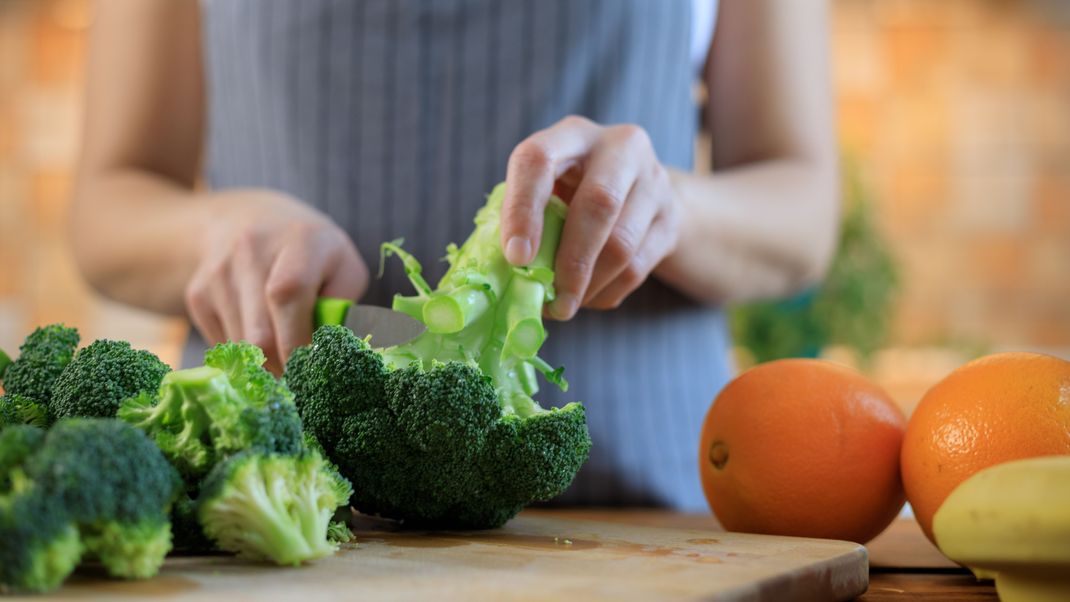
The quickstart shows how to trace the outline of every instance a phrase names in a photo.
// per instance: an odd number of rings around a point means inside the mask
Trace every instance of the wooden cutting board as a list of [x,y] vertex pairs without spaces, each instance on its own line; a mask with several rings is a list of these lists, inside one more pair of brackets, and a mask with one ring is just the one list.
[[359,527],[357,545],[348,545],[336,555],[299,568],[268,567],[224,556],[170,558],[157,578],[141,582],[108,581],[99,569],[81,569],[59,592],[32,600],[68,599],[129,600],[139,599],[314,602],[320,600],[535,600],[558,599],[591,600],[844,600],[864,593],[868,583],[867,551],[860,545],[846,542],[627,525],[535,515],[521,516],[499,530],[468,533],[427,533],[397,530],[378,520]]

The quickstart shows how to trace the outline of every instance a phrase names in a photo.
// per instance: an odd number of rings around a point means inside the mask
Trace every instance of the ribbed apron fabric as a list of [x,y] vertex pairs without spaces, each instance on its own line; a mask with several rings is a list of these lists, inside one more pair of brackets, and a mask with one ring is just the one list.
[[[662,163],[690,169],[698,114],[692,98],[693,72],[689,56],[690,0],[202,0],[208,116],[206,179],[212,188],[263,187],[284,191],[330,215],[351,237],[374,272],[381,241],[404,237],[406,248],[422,260],[430,282],[443,273],[446,244],[465,239],[487,192],[503,178],[509,153],[521,139],[571,113],[603,123],[631,122],[646,128]],[[537,397],[544,406],[579,400],[586,404],[593,446],[589,462],[557,504],[646,505],[691,510],[705,508],[697,468],[699,431],[708,404],[730,376],[729,339],[721,310],[696,304],[652,278],[614,312],[583,311],[568,324],[549,323],[549,338],[541,354],[553,365],[564,365],[572,386],[567,394],[546,385]],[[388,306],[395,292],[412,293],[400,265],[390,262],[382,279],[374,279],[363,302]],[[205,343],[193,334],[183,361],[198,365]]]

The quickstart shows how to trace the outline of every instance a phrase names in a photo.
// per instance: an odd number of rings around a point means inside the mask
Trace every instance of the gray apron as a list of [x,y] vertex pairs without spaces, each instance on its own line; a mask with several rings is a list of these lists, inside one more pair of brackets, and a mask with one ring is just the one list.
[[[264,187],[285,191],[327,213],[350,234],[369,266],[377,264],[379,242],[402,236],[433,282],[445,270],[441,258],[448,242],[464,240],[487,191],[503,178],[510,150],[527,135],[573,113],[604,123],[629,122],[644,126],[664,164],[689,169],[697,114],[691,95],[693,76],[689,55],[690,1],[682,0],[202,0],[209,117],[206,177],[212,188]],[[579,399],[586,404],[594,447],[588,464],[557,503],[666,506],[686,510],[705,509],[697,468],[699,431],[707,406],[730,375],[729,342],[721,310],[699,305],[652,279],[613,312],[583,311],[568,324],[549,323],[549,338],[541,354],[553,365],[564,365],[572,387],[567,394],[546,385],[537,397],[545,407]],[[388,306],[395,292],[411,292],[399,265],[390,265],[381,279],[373,279],[364,302]],[[185,362],[198,365],[203,344],[195,335],[189,342]]]

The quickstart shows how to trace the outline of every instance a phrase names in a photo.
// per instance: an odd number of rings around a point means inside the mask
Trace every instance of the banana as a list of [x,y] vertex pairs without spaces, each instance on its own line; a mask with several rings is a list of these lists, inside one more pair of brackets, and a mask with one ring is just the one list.
[[942,552],[953,560],[969,567],[978,575],[995,576],[997,592],[1003,602],[1032,601],[1070,601],[1070,455],[1032,458],[1004,463],[979,471],[961,484],[950,494],[934,516],[933,529],[936,541]]

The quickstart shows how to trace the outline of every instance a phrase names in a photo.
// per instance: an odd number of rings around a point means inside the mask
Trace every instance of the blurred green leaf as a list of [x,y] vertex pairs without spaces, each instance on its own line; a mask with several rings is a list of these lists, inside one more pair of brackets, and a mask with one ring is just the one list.
[[787,300],[756,302],[736,307],[730,316],[736,343],[749,350],[757,362],[790,357],[815,357],[828,344],[844,345],[855,350],[864,362],[887,341],[892,313],[892,307],[899,285],[898,271],[889,246],[876,227],[872,203],[856,165],[850,161],[844,161],[843,212],[837,251],[824,281],[817,287]]

